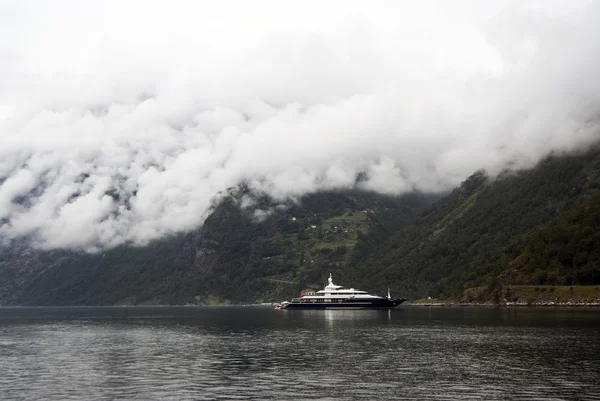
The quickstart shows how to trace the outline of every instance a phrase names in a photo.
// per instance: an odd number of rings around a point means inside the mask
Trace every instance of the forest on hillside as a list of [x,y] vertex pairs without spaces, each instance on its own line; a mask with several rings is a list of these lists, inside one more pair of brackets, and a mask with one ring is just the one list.
[[[4,249],[0,254],[0,304],[55,305],[206,304],[272,302],[295,296],[306,286],[321,286],[323,278],[330,272],[343,272],[349,264],[354,248],[367,238],[383,240],[414,218],[418,212],[435,201],[439,196],[415,193],[402,196],[388,196],[360,190],[345,190],[322,192],[307,195],[298,200],[281,203],[260,194],[255,194],[243,188],[233,191],[216,205],[202,227],[192,232],[170,236],[145,246],[123,245],[97,253],[87,253],[72,251],[44,251],[32,249],[23,244]],[[242,198],[250,198],[252,207],[242,207]]]
[[396,284],[397,288],[412,297],[428,296],[455,299],[460,299],[466,288],[481,286],[528,284],[588,285],[600,283],[600,219],[600,151],[596,148],[585,153],[570,155],[553,155],[540,162],[534,169],[505,173],[493,179],[480,172],[473,175],[446,197],[421,214],[416,221],[382,243],[373,243],[365,253],[366,257],[356,260],[354,275],[356,281],[371,278],[372,285],[380,286],[387,282]]
[[47,251],[32,249],[25,244],[17,244],[0,252],[0,304],[17,305],[207,304],[273,302],[295,296],[304,288],[320,288],[330,272],[340,284],[382,293],[390,286],[393,294],[411,299],[426,297],[461,299],[468,288],[484,288],[488,292],[479,297],[491,297],[502,287],[522,285],[600,285],[600,150],[595,148],[585,153],[549,156],[531,170],[508,171],[495,178],[478,171],[446,196],[413,193],[400,196],[389,196],[353,189],[312,193],[294,201],[281,202],[243,188],[234,189],[214,208],[202,227],[191,232],[174,235],[141,247],[125,244],[96,254],[63,250]]

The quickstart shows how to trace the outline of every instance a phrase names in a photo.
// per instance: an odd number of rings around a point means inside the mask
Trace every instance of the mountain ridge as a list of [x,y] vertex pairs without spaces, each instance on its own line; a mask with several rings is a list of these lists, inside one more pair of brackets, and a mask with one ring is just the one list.
[[461,300],[472,296],[476,287],[479,301],[492,301],[511,296],[505,288],[521,285],[600,285],[600,146],[595,146],[584,152],[550,155],[531,169],[504,172],[493,179],[480,170],[444,197],[415,193],[396,197],[355,190],[337,190],[306,195],[297,202],[280,202],[242,187],[230,192],[208,217],[202,227],[187,233],[176,234],[142,247],[124,245],[96,254],[60,250],[48,251],[33,250],[23,244],[4,249],[0,255],[0,305],[95,305],[253,303],[281,301],[308,287],[318,288],[328,273],[336,275],[341,284],[379,292],[390,286],[393,293],[412,298],[428,297]]
[[[202,227],[191,232],[173,235],[145,246],[138,247],[123,245],[97,253],[60,250],[44,251],[32,249],[23,244],[4,249],[0,256],[0,305],[93,305],[251,303],[278,300],[296,293],[322,275],[324,270],[332,268],[351,253],[347,245],[353,246],[358,240],[357,226],[366,231],[374,218],[363,211],[368,208],[379,210],[388,221],[398,225],[406,223],[422,205],[430,204],[435,197],[417,193],[397,197],[356,190],[339,190],[306,195],[297,202],[280,203],[263,195],[253,194],[243,188],[238,192],[233,192],[214,208]],[[333,222],[328,220],[354,211],[357,215],[349,222]],[[255,210],[269,210],[267,218],[257,222]],[[242,198],[254,195],[251,208],[242,207]],[[332,228],[348,224],[350,233]]]
[[[553,223],[587,203],[587,212],[599,214],[596,200],[600,193],[600,152],[597,146],[584,153],[565,155],[552,155],[543,160],[533,169],[505,173],[493,180],[480,172],[468,178],[463,184],[418,217],[414,223],[401,230],[395,237],[384,243],[364,261],[356,277],[359,281],[367,271],[375,283],[391,282],[402,283],[401,290],[411,296],[427,296],[460,299],[466,288],[490,284],[494,280],[506,284],[573,284],[578,280],[568,280],[567,276],[577,275],[581,265],[562,261],[563,274],[552,282],[532,279],[530,271],[517,282],[510,282],[507,271],[519,256],[530,239]],[[594,266],[595,277],[599,275],[600,260],[595,253],[588,253],[582,263]],[[551,254],[539,259],[537,268],[547,271],[554,258]],[[600,246],[597,227],[587,231],[591,243]],[[591,280],[580,277],[579,284],[598,284],[598,279]],[[545,252],[542,246],[538,252]]]

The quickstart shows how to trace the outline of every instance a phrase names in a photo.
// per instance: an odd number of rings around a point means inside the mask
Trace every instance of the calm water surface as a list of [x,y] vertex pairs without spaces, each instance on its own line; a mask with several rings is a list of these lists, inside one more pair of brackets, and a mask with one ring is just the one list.
[[133,308],[0,308],[0,400],[165,400],[314,399],[321,400],[354,399],[358,400],[425,399],[461,400],[530,399],[600,400],[600,310],[578,309],[477,309],[404,307],[391,311],[278,311],[265,307],[137,307]]

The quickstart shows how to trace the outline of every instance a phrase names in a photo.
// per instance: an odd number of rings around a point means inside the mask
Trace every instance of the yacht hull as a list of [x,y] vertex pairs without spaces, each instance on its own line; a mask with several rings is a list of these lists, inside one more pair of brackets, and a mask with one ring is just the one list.
[[392,309],[403,303],[407,299],[396,299],[390,300],[383,298],[384,299],[368,300],[357,300],[337,302],[293,302],[281,305],[281,309],[319,309],[323,310],[338,309],[342,310],[361,309]]

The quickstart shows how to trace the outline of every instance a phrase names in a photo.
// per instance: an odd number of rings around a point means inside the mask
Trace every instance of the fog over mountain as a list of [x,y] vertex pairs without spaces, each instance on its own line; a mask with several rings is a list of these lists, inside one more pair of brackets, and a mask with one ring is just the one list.
[[450,189],[479,168],[494,174],[505,168],[529,167],[546,154],[581,148],[598,138],[600,103],[600,3],[582,1],[340,2],[184,2],[118,1],[84,2],[6,1],[0,16],[0,239],[5,245],[18,238],[31,238],[35,247],[95,250],[129,241],[140,243],[201,225],[212,203],[228,188],[242,183],[278,198],[296,197],[307,192],[356,185],[358,175],[366,177],[357,184],[376,191],[398,194],[415,189],[434,191]]

